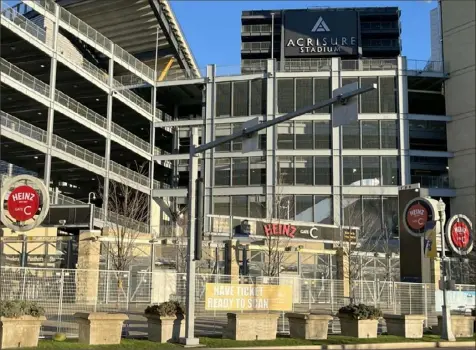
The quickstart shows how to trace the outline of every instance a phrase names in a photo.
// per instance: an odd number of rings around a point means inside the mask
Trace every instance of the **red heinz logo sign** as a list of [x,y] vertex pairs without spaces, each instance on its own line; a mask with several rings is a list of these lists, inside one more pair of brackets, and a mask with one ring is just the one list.
[[277,224],[269,223],[263,225],[266,236],[286,236],[291,238],[295,238],[296,229],[297,231],[296,227],[290,224]]
[[33,218],[36,214],[39,208],[40,203],[38,194],[36,190],[29,186],[24,185],[16,188],[10,193],[7,203],[7,208],[8,212],[12,218],[20,222],[29,220]]

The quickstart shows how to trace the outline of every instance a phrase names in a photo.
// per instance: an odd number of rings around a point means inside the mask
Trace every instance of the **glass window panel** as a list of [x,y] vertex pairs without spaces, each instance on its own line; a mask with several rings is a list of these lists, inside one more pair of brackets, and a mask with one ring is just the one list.
[[382,158],[382,181],[383,185],[392,185],[396,186],[400,184],[399,167],[399,161],[398,157],[394,156],[386,156]]
[[293,157],[287,157],[281,156],[277,158],[278,164],[278,185],[294,185],[294,172]]
[[277,92],[278,98],[278,113],[288,113],[294,111],[294,79],[278,79],[278,94]]
[[231,82],[225,82],[223,83],[217,83],[216,104],[216,113],[217,117],[226,116],[231,116]]
[[[232,150],[235,151],[241,151],[242,149],[242,138],[232,141]],[[235,133],[241,130],[242,130],[242,123],[236,123],[234,124],[233,125],[233,133]]]
[[389,120],[380,122],[381,132],[381,147],[384,149],[398,149],[398,128],[397,121],[393,120]]
[[[330,87],[330,79],[328,78],[319,78],[314,80],[314,93],[315,103],[329,99],[330,99],[331,94]],[[330,113],[331,106],[327,106],[317,110],[313,112],[316,113]]]
[[255,218],[266,218],[267,214],[266,209],[266,198],[263,196],[250,196],[252,195],[248,196],[249,200],[250,214],[249,212],[250,217]]
[[362,135],[362,149],[380,149],[379,132],[379,121],[361,121]]
[[[361,113],[379,113],[379,99],[378,84],[376,89],[371,91],[360,95],[361,103]],[[364,87],[379,83],[378,82],[378,77],[372,77],[370,78],[361,78],[361,84],[360,82],[361,87]]]
[[280,219],[291,220],[294,218],[294,196],[290,195],[290,196],[280,196],[276,202],[277,217]]
[[248,158],[243,157],[243,158],[239,157],[241,158],[232,158],[232,182],[233,186],[247,186],[248,184]]
[[294,132],[296,136],[296,149],[313,149],[313,121],[295,121],[294,124]]
[[350,227],[354,226],[360,228],[362,224],[362,212],[361,197],[346,196],[343,200],[344,212],[344,226],[350,226]]
[[246,196],[231,196],[232,206],[231,205],[231,210],[232,216],[247,217],[248,217],[248,197]]
[[295,195],[295,207],[296,211],[295,218],[296,221],[313,222],[313,210],[314,204],[312,195]]
[[332,207],[333,205],[331,196],[314,196],[313,218],[314,222],[318,223],[327,224],[334,224]]
[[309,106],[313,104],[312,78],[296,78],[296,109],[298,109]]
[[398,236],[398,197],[383,197],[383,223],[384,227],[390,234],[394,236]]
[[291,122],[287,123],[282,123],[277,126],[278,130],[278,149],[294,149],[294,133],[293,124],[294,123]]
[[395,77],[380,77],[380,82],[379,86],[380,90],[380,95],[381,113],[397,113],[396,102],[397,98],[396,97],[396,81]]
[[262,115],[266,114],[266,80],[264,79],[251,80],[251,115]]
[[342,126],[343,138],[343,148],[346,149],[360,149],[360,126],[359,122],[353,122],[353,123]]
[[[359,82],[359,78],[357,77],[348,77],[346,78],[342,78],[342,86],[343,86],[357,82],[358,84]],[[360,99],[358,99],[358,110],[360,110]],[[344,60],[343,63],[345,62]],[[353,63],[352,61],[351,63]]]
[[249,102],[249,81],[244,81],[240,82],[233,82],[233,116],[246,116],[250,113],[248,112]]
[[213,197],[214,207],[214,214],[217,215],[224,215],[229,216],[231,211],[230,198],[229,196],[215,196]]
[[381,233],[382,216],[381,197],[379,196],[363,196],[363,222],[362,227],[361,238],[368,239],[372,237],[376,239],[380,237]]
[[219,159],[215,159],[215,186],[230,186],[230,158],[217,158]]
[[361,172],[360,157],[356,156],[343,156],[343,177],[344,185],[348,185],[359,186],[361,185]]
[[314,156],[315,168],[315,185],[331,185],[332,181],[332,176],[331,157],[323,156]]
[[362,156],[362,162],[363,186],[376,186],[380,185],[380,158],[377,156]]
[[295,156],[296,181],[296,185],[313,185],[313,156]]
[[267,139],[266,130],[260,130],[262,131],[258,132],[259,142],[259,149],[262,150],[266,150],[266,145]]
[[264,157],[250,157],[250,185],[266,185],[266,158]]
[[[223,137],[231,134],[231,125],[229,124],[217,124],[215,127],[215,139],[218,140]],[[215,150],[218,152],[230,152],[231,150],[231,142],[227,142],[223,144],[216,147]]]
[[331,149],[331,137],[332,129],[329,121],[314,121],[314,128],[315,148],[318,149]]

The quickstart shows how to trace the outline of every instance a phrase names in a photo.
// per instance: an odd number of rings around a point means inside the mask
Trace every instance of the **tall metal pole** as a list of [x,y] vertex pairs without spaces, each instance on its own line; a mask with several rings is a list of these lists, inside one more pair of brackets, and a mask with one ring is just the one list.
[[441,246],[442,251],[441,255],[443,268],[443,273],[442,275],[443,279],[442,288],[443,294],[442,317],[442,321],[441,338],[450,341],[455,341],[454,335],[452,331],[450,310],[448,309],[447,302],[447,295],[446,291],[447,287],[447,266],[445,250],[445,235],[444,226],[446,217],[445,212],[445,205],[441,198],[438,203],[439,220],[440,224]]
[[271,31],[271,59],[274,59],[274,22],[275,24],[274,20],[275,14],[273,13],[271,13],[272,18]]

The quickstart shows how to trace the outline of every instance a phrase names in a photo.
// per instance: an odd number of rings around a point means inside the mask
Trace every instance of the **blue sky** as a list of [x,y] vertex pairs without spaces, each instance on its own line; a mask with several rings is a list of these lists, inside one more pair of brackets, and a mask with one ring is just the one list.
[[219,66],[240,66],[241,10],[279,9],[318,7],[373,7],[380,6],[389,7],[396,6],[401,9],[403,55],[411,59],[422,60],[428,60],[430,56],[430,10],[438,6],[436,1],[304,1],[295,0],[291,1],[232,1],[218,0],[212,1],[190,0],[172,0],[170,2],[199,67],[204,67],[208,64],[215,64]]

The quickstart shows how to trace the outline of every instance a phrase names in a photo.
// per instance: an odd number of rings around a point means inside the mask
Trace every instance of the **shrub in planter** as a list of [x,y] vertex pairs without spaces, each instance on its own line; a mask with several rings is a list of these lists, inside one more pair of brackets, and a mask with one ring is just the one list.
[[359,338],[377,338],[378,321],[383,315],[382,311],[375,307],[363,304],[350,304],[339,309],[338,315],[341,326],[341,334],[345,336],[351,336]]
[[12,300],[4,301],[0,300],[0,349],[31,347],[37,347],[41,324],[46,319],[44,316],[45,310],[34,302],[30,301],[24,301]]
[[179,301],[169,301],[156,305],[152,305],[147,307],[144,312],[145,316],[148,321],[148,340],[162,343],[171,342],[178,342],[180,337],[184,337],[185,333],[184,332],[185,328],[183,323],[185,312],[184,306]]

